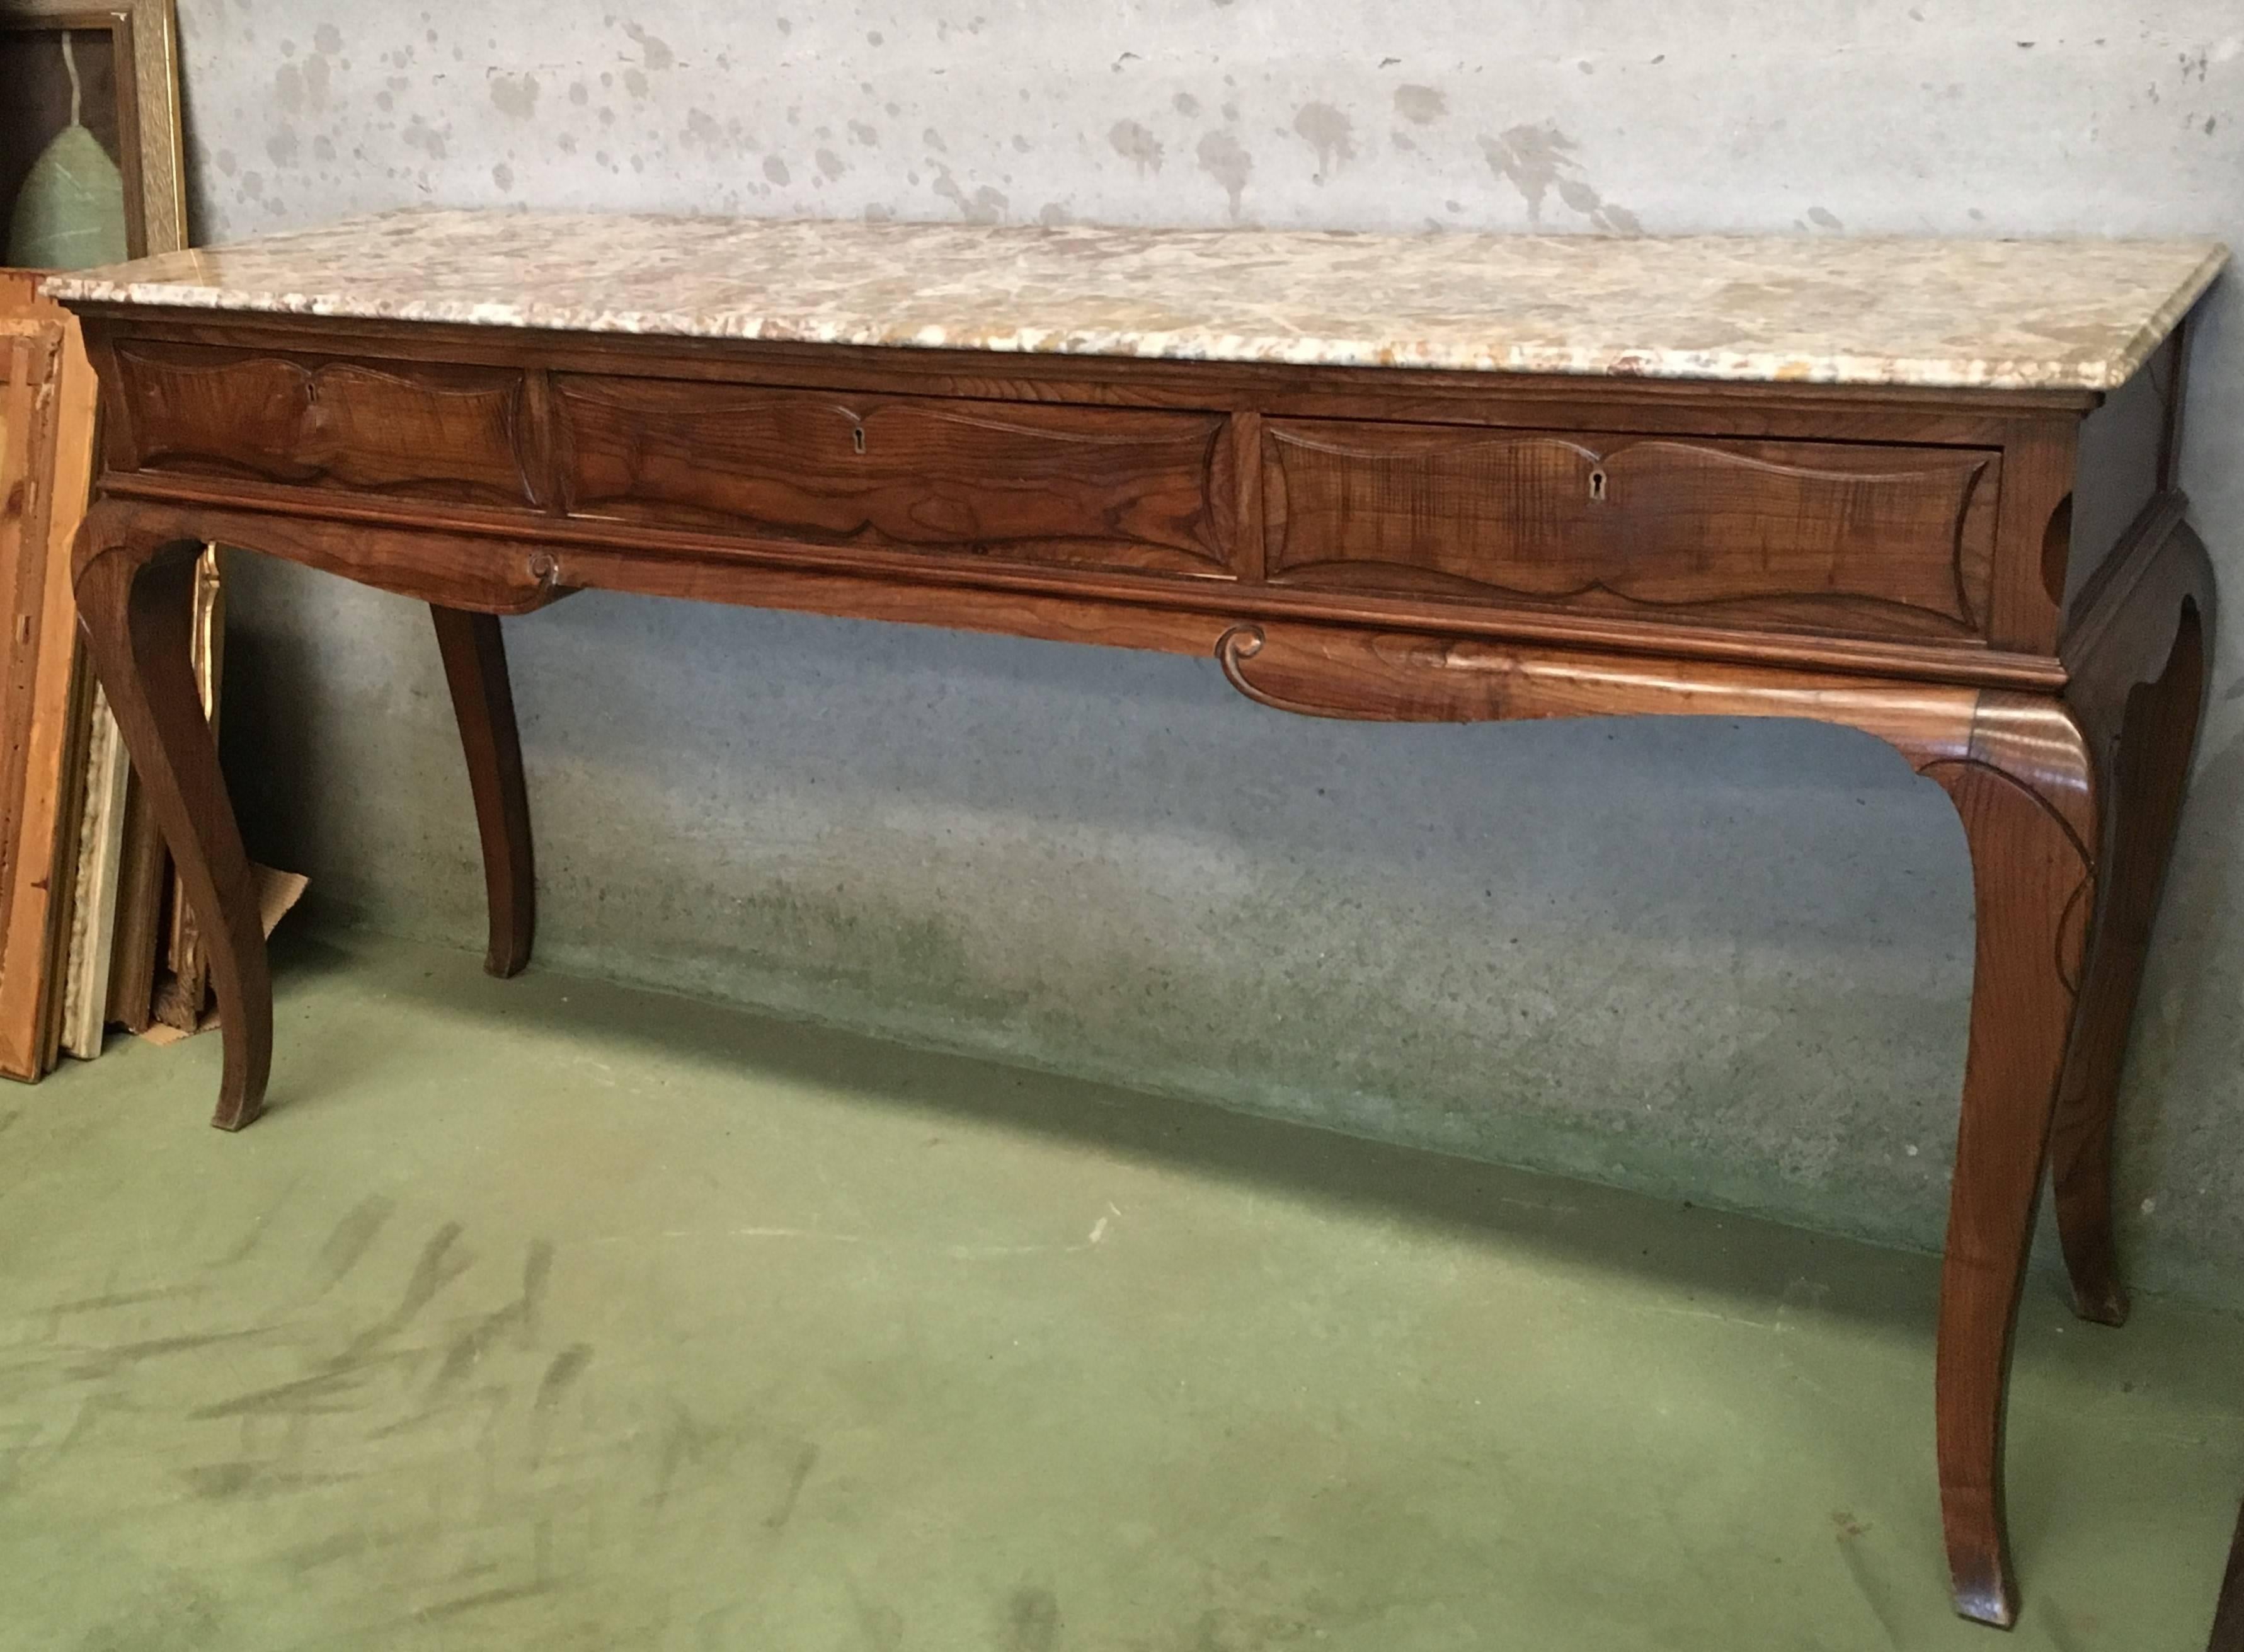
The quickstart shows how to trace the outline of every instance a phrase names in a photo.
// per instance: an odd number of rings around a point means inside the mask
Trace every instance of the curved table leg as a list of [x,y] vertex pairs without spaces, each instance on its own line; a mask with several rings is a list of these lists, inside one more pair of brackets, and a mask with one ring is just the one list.
[[2099,831],[2095,777],[2085,738],[2058,702],[1991,693],[1983,697],[1967,755],[1922,765],[1950,795],[1964,826],[1973,865],[1977,929],[1973,1004],[1941,1284],[1936,1364],[1936,1436],[1943,1516],[1956,1608],[1966,1617],[2004,1627],[2014,1622],[2017,1600],[2008,1553],[2003,1485],[2003,1441],[2011,1351],[2058,1088],[2068,1044],[2095,889]]
[[130,534],[97,505],[82,530],[75,584],[77,598],[91,659],[183,883],[206,951],[223,1032],[223,1074],[214,1126],[238,1130],[260,1114],[270,1068],[273,1005],[265,944],[249,867],[189,661],[193,583],[200,541]]
[[487,890],[489,938],[486,972],[503,978],[517,974],[530,962],[535,924],[534,869],[528,803],[515,714],[498,618],[493,614],[429,605],[457,721],[477,813]]
[[2179,524],[2173,537],[2150,553],[2133,612],[2097,629],[2078,660],[2068,697],[2089,735],[2106,784],[2106,860],[2076,1029],[2060,1091],[2051,1143],[2051,1170],[2058,1227],[2077,1311],[2083,1318],[2111,1325],[2124,1324],[2130,1304],[2117,1269],[2113,1234],[2112,1147],[2119,1092],[2129,1035],[2166,872],[2173,844],[2206,694],[2213,615],[2211,572],[2200,544]]
[[2080,723],[2058,698],[1701,664],[1688,666],[1461,640],[1450,641],[1259,625],[1237,627],[1219,643],[1218,656],[1233,686],[1263,704],[1310,714],[1397,721],[1458,721],[1634,713],[1800,717],[1849,726],[1882,737],[1946,789],[1963,820],[1974,869],[1977,952],[1970,1039],[1941,1291],[1936,1383],[1939,1478],[1955,1602],[1964,1615],[1997,1625],[2013,1622],[2017,1601],[2008,1561],[2002,1481],[2003,1430],[2011,1347],[2058,1089],[2078,991],[2102,830],[2096,768]]

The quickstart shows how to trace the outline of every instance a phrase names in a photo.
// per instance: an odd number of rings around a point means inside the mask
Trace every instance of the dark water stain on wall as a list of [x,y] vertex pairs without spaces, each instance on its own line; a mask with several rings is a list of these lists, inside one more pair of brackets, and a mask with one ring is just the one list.
[[1292,129],[1315,150],[1318,159],[1317,182],[1328,179],[1340,164],[1355,158],[1352,123],[1347,115],[1334,105],[1318,101],[1302,105],[1295,114]]
[[1397,88],[1394,95],[1394,107],[1398,116],[1416,125],[1428,125],[1444,116],[1448,112],[1446,97],[1441,91],[1428,85],[1407,84]]
[[1641,233],[1642,225],[1633,213],[1605,200],[1584,175],[1576,142],[1551,122],[1511,126],[1497,137],[1482,136],[1478,140],[1490,170],[1517,189],[1526,205],[1531,227],[1541,228],[1545,198],[1555,190],[1564,205],[1603,229],[1630,234]]
[[1252,157],[1232,132],[1219,130],[1204,134],[1195,148],[1200,169],[1215,179],[1227,193],[1230,217],[1236,222],[1242,215],[1243,193],[1254,167]]
[[1109,132],[1108,141],[1114,152],[1128,160],[1141,175],[1159,171],[1165,154],[1164,146],[1149,129],[1136,120],[1125,118],[1115,123]]
[[528,120],[535,115],[541,88],[536,75],[498,74],[492,77],[490,85],[490,100],[503,113],[517,119]]
[[676,55],[667,42],[649,33],[638,23],[626,23],[625,30],[628,37],[639,46],[645,68],[651,71],[659,71],[674,66],[677,61]]
[[1009,202],[1007,195],[989,185],[977,186],[970,195],[947,166],[938,166],[933,193],[952,202],[966,222],[990,224],[1002,222]]

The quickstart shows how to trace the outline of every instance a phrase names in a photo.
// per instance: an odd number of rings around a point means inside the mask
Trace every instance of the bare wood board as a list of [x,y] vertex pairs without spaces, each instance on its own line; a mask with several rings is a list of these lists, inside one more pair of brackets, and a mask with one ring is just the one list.
[[6,608],[4,670],[0,670],[0,1074],[36,1080],[49,1065],[58,1031],[57,959],[67,931],[78,800],[70,764],[78,733],[72,712],[83,686],[70,569],[71,549],[90,484],[97,385],[75,324],[48,318],[0,319],[0,598]]

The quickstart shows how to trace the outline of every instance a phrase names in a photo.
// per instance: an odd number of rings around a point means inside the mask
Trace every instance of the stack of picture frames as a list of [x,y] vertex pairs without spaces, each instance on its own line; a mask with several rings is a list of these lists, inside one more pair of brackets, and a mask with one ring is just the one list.
[[[30,1081],[51,1071],[61,1053],[96,1057],[112,1024],[139,1032],[194,1031],[206,1019],[208,989],[203,957],[154,821],[139,795],[118,730],[80,648],[70,578],[71,545],[88,499],[96,437],[97,386],[72,318],[36,292],[41,273],[105,264],[186,246],[175,26],[172,0],[0,0],[0,599],[7,617],[0,714],[0,1075]],[[216,716],[223,629],[217,552],[208,551],[195,587],[195,666],[207,714]],[[275,919],[301,882],[267,877],[267,907]]]

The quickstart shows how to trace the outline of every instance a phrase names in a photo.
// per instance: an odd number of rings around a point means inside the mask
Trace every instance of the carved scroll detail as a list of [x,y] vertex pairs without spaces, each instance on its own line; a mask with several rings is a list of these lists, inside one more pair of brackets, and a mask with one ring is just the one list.
[[1301,714],[1375,721],[1465,722],[1592,715],[1652,714],[1796,717],[1861,728],[1898,747],[1919,769],[1942,759],[1965,759],[1983,693],[1970,688],[1701,661],[1689,662],[1617,653],[1542,648],[1488,640],[1301,625],[1254,623],[1234,626],[1217,642],[1216,656],[1232,686],[1257,702]]

